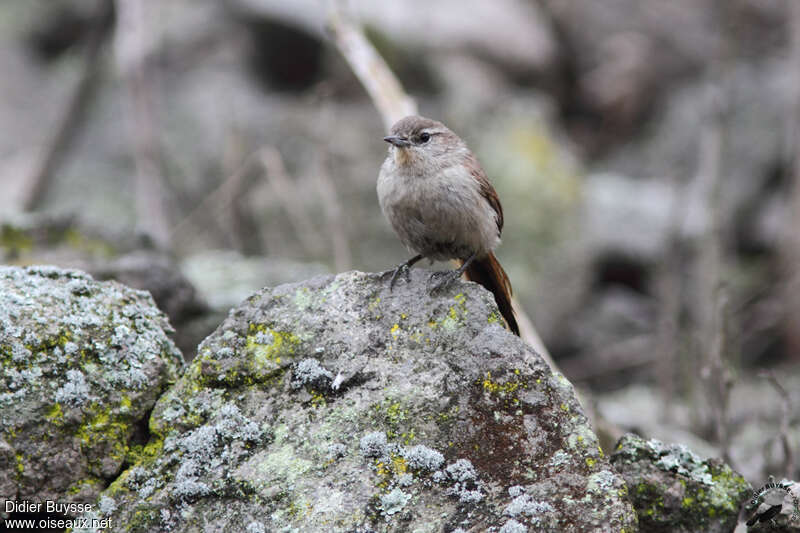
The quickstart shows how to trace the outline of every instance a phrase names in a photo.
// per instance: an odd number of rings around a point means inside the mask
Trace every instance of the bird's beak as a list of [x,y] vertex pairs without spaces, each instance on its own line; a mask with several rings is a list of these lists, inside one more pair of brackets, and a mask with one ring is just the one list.
[[411,145],[410,141],[406,138],[399,136],[394,135],[390,135],[383,138],[383,140],[395,146],[400,147],[407,147]]

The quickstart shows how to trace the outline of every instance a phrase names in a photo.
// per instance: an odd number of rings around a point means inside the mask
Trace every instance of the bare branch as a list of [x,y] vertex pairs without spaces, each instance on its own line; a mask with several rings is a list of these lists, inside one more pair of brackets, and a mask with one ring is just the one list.
[[784,455],[783,476],[788,479],[793,479],[795,468],[793,452],[789,438],[789,424],[791,413],[791,399],[788,392],[779,381],[772,370],[767,371],[763,371],[758,375],[768,380],[778,393],[781,400],[781,417],[779,434],[779,438],[783,448]]
[[328,29],[334,42],[369,95],[382,117],[384,125],[387,130],[399,119],[409,115],[417,115],[417,106],[415,101],[405,93],[400,83],[383,59],[364,35],[360,28],[347,17],[341,8],[333,8],[328,21]]

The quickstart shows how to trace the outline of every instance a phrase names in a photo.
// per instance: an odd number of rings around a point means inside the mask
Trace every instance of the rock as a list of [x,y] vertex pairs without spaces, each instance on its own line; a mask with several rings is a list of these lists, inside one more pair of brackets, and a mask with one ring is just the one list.
[[189,358],[193,357],[197,346],[215,327],[222,317],[212,311],[198,294],[194,286],[181,271],[179,265],[167,254],[146,250],[138,250],[110,260],[95,261],[88,269],[94,277],[105,280],[113,279],[129,287],[150,292],[156,304],[168,317],[175,330],[173,337],[180,350]]
[[183,317],[206,311],[204,303],[199,299],[193,286],[169,257],[157,252],[140,250],[120,257],[92,269],[95,277],[102,279],[113,279],[127,286],[149,292],[160,309],[169,316],[172,322]]
[[146,434],[146,417],[163,389],[176,379],[182,367],[182,356],[165,333],[172,328],[147,293],[130,289],[114,282],[98,282],[82,272],[51,267],[0,267],[0,432],[0,494],[5,499],[22,499],[84,502],[93,500],[141,450]]
[[730,532],[735,527],[740,508],[752,494],[752,487],[744,478],[718,459],[702,460],[683,445],[666,445],[655,439],[645,440],[633,434],[626,434],[619,442],[611,458],[612,465],[625,479],[630,497],[636,510],[641,530],[651,532]]
[[88,224],[78,215],[62,213],[37,212],[33,213],[9,214],[4,212],[0,224],[0,262],[22,265],[39,264],[55,264],[86,270],[98,263],[106,262],[114,256],[143,248],[145,244],[141,239],[129,232],[121,232],[108,225],[96,225]]
[[[0,222],[0,261],[12,261],[16,264],[56,264],[62,267],[83,270],[99,280],[113,279],[132,288],[149,291],[160,309],[165,312],[175,329],[173,338],[180,349],[188,358],[192,357],[198,344],[219,324],[225,315],[208,307],[170,254],[156,251],[135,236],[114,234],[113,230],[89,226],[77,216],[35,213],[31,214],[5,215]],[[229,306],[222,313],[227,313]]]
[[228,310],[241,302],[262,287],[299,281],[330,272],[322,263],[304,262],[281,258],[265,256],[245,256],[232,250],[207,250],[195,252],[181,261],[181,270],[212,308]]
[[144,455],[102,494],[108,517],[124,531],[193,531],[199,528],[221,531],[482,531],[492,528],[508,532],[551,528],[573,531],[635,530],[635,519],[621,477],[609,467],[567,380],[549,369],[537,354],[503,328],[490,294],[473,283],[458,284],[434,298],[427,294],[428,271],[413,270],[409,281],[389,292],[386,279],[373,274],[349,272],[259,291],[232,311],[219,328],[203,342],[185,374],[157,403],[149,426],[154,435]]

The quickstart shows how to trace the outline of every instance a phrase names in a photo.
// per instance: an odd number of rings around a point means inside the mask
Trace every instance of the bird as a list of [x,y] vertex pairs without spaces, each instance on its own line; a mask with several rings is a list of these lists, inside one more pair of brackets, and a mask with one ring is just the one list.
[[433,273],[429,281],[430,294],[449,286],[463,275],[469,280],[476,282],[491,292],[509,329],[518,336],[519,329],[511,304],[512,287],[509,279],[494,253],[501,240],[504,218],[499,197],[476,157],[461,138],[439,121],[420,116],[413,115],[402,118],[391,127],[389,135],[382,139],[390,145],[377,179],[377,192],[381,210],[401,241],[414,256],[391,271],[390,290],[394,288],[398,276],[403,274],[407,281],[410,267],[424,258],[434,261],[456,260],[460,265],[456,270]]

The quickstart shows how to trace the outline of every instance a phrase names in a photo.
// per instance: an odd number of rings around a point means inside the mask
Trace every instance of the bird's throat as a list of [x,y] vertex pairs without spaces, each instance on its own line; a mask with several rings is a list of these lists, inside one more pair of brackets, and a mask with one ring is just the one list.
[[398,166],[405,166],[411,164],[411,157],[409,152],[407,149],[400,147],[396,147],[393,151],[394,162]]

